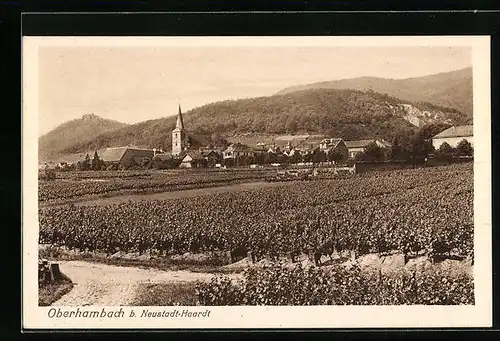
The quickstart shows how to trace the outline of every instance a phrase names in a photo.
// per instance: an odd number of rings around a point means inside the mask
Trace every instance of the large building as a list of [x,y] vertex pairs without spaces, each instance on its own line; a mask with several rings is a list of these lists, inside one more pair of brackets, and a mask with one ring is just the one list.
[[381,139],[369,139],[365,140],[359,140],[345,141],[349,154],[349,158],[355,158],[357,154],[364,152],[369,145],[373,143],[374,143],[379,147],[385,149],[387,149],[391,147],[391,145],[385,141]]
[[[151,149],[144,149],[132,147],[116,147],[112,148],[108,148],[97,151],[98,156],[107,166],[112,165],[120,165],[126,168],[132,166],[136,165],[140,165],[153,159],[155,152]],[[89,154],[89,155],[92,160],[92,154]]]
[[462,140],[467,140],[473,147],[473,125],[466,125],[462,126],[453,126],[443,131],[436,135],[432,139],[432,144],[437,151],[444,142],[448,143],[451,147],[456,148]]

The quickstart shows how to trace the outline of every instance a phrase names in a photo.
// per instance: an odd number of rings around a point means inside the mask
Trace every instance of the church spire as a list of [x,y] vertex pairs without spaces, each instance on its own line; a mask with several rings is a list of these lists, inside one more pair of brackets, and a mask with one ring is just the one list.
[[181,109],[180,103],[178,107],[178,112],[176,125],[176,129],[183,130],[184,128],[183,119]]

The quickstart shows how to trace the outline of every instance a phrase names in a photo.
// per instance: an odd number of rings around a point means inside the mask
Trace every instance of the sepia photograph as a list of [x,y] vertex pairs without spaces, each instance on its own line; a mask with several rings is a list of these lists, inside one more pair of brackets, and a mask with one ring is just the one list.
[[166,37],[23,38],[23,302],[25,318],[34,326],[84,327],[259,326],[276,327],[299,323],[321,327],[486,326],[491,323],[491,243],[489,38],[479,37]]

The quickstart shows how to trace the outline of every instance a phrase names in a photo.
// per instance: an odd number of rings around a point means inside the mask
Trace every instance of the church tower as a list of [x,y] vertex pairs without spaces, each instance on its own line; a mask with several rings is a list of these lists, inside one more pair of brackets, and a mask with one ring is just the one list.
[[184,130],[184,126],[182,114],[180,105],[179,103],[178,112],[176,126],[174,130],[172,132],[172,155],[179,155],[184,149],[184,144],[186,136],[186,134]]

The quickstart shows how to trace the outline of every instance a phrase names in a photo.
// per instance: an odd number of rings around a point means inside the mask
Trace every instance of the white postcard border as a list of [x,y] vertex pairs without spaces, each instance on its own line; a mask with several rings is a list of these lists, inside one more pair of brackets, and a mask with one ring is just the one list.
[[[23,327],[32,329],[105,328],[359,328],[490,327],[492,322],[491,177],[490,36],[465,36],[357,37],[23,37],[22,66],[23,87],[22,92],[23,107],[22,126],[22,252],[23,298],[22,303]],[[38,307],[37,272],[38,242],[38,182],[37,178],[38,126],[38,48],[42,46],[97,46],[331,46],[470,46],[473,51],[473,94],[475,150],[474,173],[474,204],[475,290],[476,304],[472,306],[361,306],[271,307],[123,307],[125,318],[48,318],[51,307]],[[210,316],[203,318],[139,318],[143,308],[150,311],[177,310],[202,311],[210,309]],[[80,307],[81,310],[119,310],[121,307]],[[63,311],[75,310],[77,307],[60,307]],[[136,317],[129,317],[131,310],[135,311]]]

